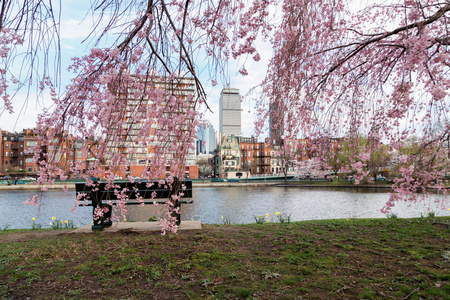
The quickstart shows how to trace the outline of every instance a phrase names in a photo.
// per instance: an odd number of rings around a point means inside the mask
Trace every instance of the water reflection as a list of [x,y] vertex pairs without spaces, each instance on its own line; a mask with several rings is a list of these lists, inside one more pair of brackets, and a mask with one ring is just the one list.
[[[221,216],[228,216],[232,223],[254,223],[254,216],[270,214],[271,221],[275,221],[275,212],[291,214],[291,221],[322,219],[343,218],[386,218],[380,211],[388,199],[388,195],[384,189],[331,189],[284,187],[216,187],[194,188],[194,203],[182,206],[182,220],[191,219],[199,220],[205,223],[221,223]],[[92,207],[79,207],[74,213],[70,213],[75,201],[75,191],[66,192],[51,190],[40,195],[42,200],[40,206],[34,207],[23,205],[24,201],[32,195],[33,191],[0,191],[0,230],[7,225],[11,228],[31,228],[31,217],[36,217],[36,222],[47,228],[53,216],[61,220],[73,220],[74,224],[83,226],[91,223],[92,217]],[[426,213],[429,207],[435,210],[438,216],[450,215],[450,211],[436,206],[434,199],[440,199],[444,199],[446,208],[450,207],[449,196],[436,195],[435,198],[411,205],[404,202],[398,203],[392,212],[402,218],[413,217],[419,217],[422,213]],[[142,213],[144,219],[148,219],[147,213]],[[154,211],[156,208],[148,208]]]

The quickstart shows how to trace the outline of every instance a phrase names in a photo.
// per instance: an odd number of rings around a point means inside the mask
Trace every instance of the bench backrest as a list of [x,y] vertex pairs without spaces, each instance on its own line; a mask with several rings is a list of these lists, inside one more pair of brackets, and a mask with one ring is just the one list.
[[[157,181],[154,181],[152,187],[147,187],[147,182],[143,181],[132,183],[128,181],[122,181],[120,182],[114,182],[115,185],[119,186],[116,190],[120,192],[125,188],[129,189],[127,193],[129,199],[137,199],[135,189],[137,189],[140,197],[144,199],[162,199],[170,197],[171,192],[167,185],[159,185]],[[96,186],[88,186],[83,183],[76,183],[75,188],[77,193],[87,193],[86,198],[93,199],[99,196],[99,200],[103,201],[110,200],[118,200],[116,195],[114,189],[110,189],[106,190],[106,182],[101,182]],[[192,181],[182,181],[182,184],[187,188],[183,191],[184,195],[183,198],[192,198]],[[91,190],[98,187],[98,191],[96,192]],[[155,197],[152,197],[154,193]]]

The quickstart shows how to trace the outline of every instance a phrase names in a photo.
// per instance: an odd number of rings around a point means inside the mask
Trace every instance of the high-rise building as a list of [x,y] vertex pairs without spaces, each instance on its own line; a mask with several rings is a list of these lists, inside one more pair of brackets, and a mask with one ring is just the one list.
[[224,88],[221,93],[221,96],[219,102],[219,122],[220,126],[219,130],[220,134],[225,135],[230,135],[241,136],[241,98],[239,93],[239,89],[229,88]]
[[196,155],[203,154],[207,154],[214,155],[215,147],[216,149],[215,137],[215,133],[214,129],[212,125],[209,121],[206,120],[203,125],[199,126],[197,129],[196,153]]
[[[195,80],[190,77],[180,75],[173,78],[159,76],[147,81],[147,77],[141,82],[147,90],[147,95],[141,95],[142,91],[138,88],[140,81],[138,80],[129,89],[128,94],[120,94],[119,99],[125,103],[126,115],[119,126],[124,135],[118,139],[109,141],[107,147],[119,153],[126,159],[127,171],[139,176],[145,168],[153,168],[153,160],[166,159],[166,172],[174,169],[173,163],[184,153],[178,153],[177,149],[183,148],[187,150],[184,159],[187,170],[196,163],[195,146],[195,137],[190,131],[190,124],[193,120],[192,114],[195,104]],[[167,98],[164,105],[158,104],[151,96]],[[177,166],[178,169],[185,166]],[[186,175],[192,177],[191,173]],[[107,164],[112,162],[107,160]]]

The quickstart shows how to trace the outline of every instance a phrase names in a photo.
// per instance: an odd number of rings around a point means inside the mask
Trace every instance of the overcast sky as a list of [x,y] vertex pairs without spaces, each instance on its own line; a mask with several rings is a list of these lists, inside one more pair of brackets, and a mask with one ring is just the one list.
[[[88,53],[89,48],[89,44],[82,42],[90,32],[92,24],[92,17],[84,18],[89,4],[89,0],[64,0],[61,15],[61,34],[62,72],[61,76],[62,82],[62,88],[68,84],[72,74],[66,71],[73,57],[80,57]],[[38,113],[42,112],[42,109],[50,105],[50,101],[47,97],[36,102],[36,96],[32,92],[29,97],[30,101],[25,104],[26,92],[26,88],[15,97],[13,104],[14,106],[14,114],[10,115],[5,112],[0,116],[0,129],[10,131],[20,131],[25,128],[33,128],[36,122]],[[249,73],[246,77],[239,74],[237,65],[233,62],[230,63],[229,71],[230,87],[239,88],[241,95],[245,95],[252,87],[260,83],[264,76],[267,64],[272,54],[272,50],[269,45],[264,45],[260,42],[259,52],[262,59],[257,63],[250,58],[245,62],[245,66]],[[206,91],[208,94],[208,103],[214,114],[206,111],[206,119],[210,121],[217,132],[219,128],[219,103],[220,93],[225,84],[221,82],[215,87],[210,86],[208,82],[204,82]],[[253,122],[254,116],[253,112],[254,104],[245,99],[242,105],[242,132],[244,136],[250,136],[253,132],[254,127]]]

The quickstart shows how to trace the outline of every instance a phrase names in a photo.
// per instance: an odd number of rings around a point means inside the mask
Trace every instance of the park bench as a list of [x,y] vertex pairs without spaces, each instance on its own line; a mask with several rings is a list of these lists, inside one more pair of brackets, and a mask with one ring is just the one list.
[[[192,203],[192,188],[192,181],[179,181],[176,177],[170,190],[167,183],[162,185],[157,181],[152,181],[153,185],[147,186],[148,181],[137,181],[133,183],[127,181],[113,182],[118,187],[115,189],[106,189],[106,183],[98,181],[98,178],[93,178],[95,186],[89,186],[84,183],[76,183],[75,185],[77,196],[82,193],[81,201],[85,202],[78,206],[93,206],[93,221],[92,230],[101,230],[112,225],[111,217],[112,209],[112,205],[115,205],[118,199],[115,190],[121,191],[128,190],[125,192],[129,200],[137,200],[139,195],[145,201],[128,201],[126,205],[139,205],[142,203],[151,205],[157,203],[162,204],[173,195],[178,193],[182,185],[184,186],[182,201],[176,201],[173,208],[181,207],[181,203]],[[96,209],[101,209],[106,210],[102,217],[96,217],[95,214]],[[176,225],[180,225],[181,218],[180,213],[174,215],[177,219]],[[152,199],[146,202],[145,199]]]

